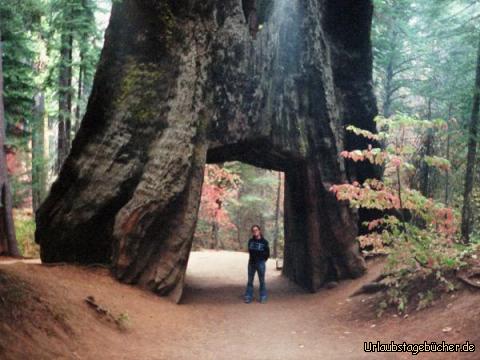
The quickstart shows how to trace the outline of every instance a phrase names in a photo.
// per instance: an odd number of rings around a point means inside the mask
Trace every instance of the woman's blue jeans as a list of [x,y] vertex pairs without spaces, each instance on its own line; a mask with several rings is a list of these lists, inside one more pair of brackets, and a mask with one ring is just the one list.
[[267,296],[267,291],[265,282],[266,264],[265,260],[260,260],[256,262],[248,262],[248,280],[245,295],[246,300],[250,300],[253,298],[254,286],[253,284],[254,282],[255,273],[258,273],[258,275],[260,286],[260,300],[266,300]]

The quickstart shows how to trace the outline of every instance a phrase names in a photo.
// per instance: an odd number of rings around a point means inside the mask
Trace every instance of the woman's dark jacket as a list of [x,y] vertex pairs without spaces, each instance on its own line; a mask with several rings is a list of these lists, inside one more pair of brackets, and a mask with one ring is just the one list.
[[263,237],[259,239],[256,239],[252,237],[249,241],[248,244],[248,249],[250,257],[249,260],[250,263],[256,263],[260,260],[264,260],[265,261],[269,258],[270,254],[269,246],[268,241],[263,238]]

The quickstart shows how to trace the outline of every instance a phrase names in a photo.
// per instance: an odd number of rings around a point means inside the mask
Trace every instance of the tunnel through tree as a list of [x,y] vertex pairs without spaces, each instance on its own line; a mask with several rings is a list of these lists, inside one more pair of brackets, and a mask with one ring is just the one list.
[[260,226],[264,235],[269,242],[273,258],[283,257],[284,239],[283,214],[284,173],[260,168],[239,162],[229,162],[218,164],[206,165],[199,212],[194,237],[193,250],[208,249],[239,251],[245,251],[248,240],[251,236],[251,228],[255,223]]
[[38,211],[36,240],[41,246],[43,262],[111,263],[116,277],[121,281],[142,286],[158,293],[180,300],[199,207],[205,164],[236,160],[285,173],[285,275],[310,291],[316,291],[330,278],[358,277],[366,270],[356,242],[358,216],[346,204],[338,203],[328,190],[332,184],[376,175],[374,168],[347,166],[337,157],[341,149],[362,148],[361,140],[345,135],[344,128],[347,123],[373,131],[376,109],[372,89],[370,30],[372,3],[366,0],[313,1],[305,0],[275,0],[265,25],[253,39],[246,24],[242,0],[203,1],[197,0],[167,1],[124,0],[115,2],[87,111],[68,157],[48,197]]

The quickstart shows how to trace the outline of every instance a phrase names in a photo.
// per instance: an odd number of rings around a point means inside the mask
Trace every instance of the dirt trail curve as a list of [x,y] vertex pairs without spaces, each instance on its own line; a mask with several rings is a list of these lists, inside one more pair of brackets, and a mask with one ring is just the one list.
[[[279,275],[273,261],[269,261],[267,279],[270,298],[268,304],[243,304],[242,299],[246,278],[247,255],[242,253],[204,251],[191,253],[187,277],[187,285],[183,303],[178,305],[136,288],[120,284],[110,277],[107,270],[68,266],[49,267],[33,264],[0,262],[0,270],[18,276],[35,287],[42,294],[40,301],[59,311],[71,330],[64,338],[47,334],[43,340],[41,331],[26,330],[27,335],[17,334],[12,349],[3,349],[0,335],[0,358],[14,358],[12,354],[23,353],[31,354],[31,358],[156,360],[171,359],[261,359],[269,360],[284,359],[411,359],[411,354],[368,354],[363,351],[363,341],[404,342],[421,343],[425,340],[438,342],[461,343],[467,340],[480,346],[478,302],[480,296],[466,292],[441,300],[432,308],[403,318],[389,315],[377,320],[368,308],[366,299],[361,297],[349,299],[349,295],[360,286],[376,276],[381,269],[381,263],[372,263],[367,276],[358,281],[347,281],[330,290],[323,290],[316,294],[308,294]],[[101,320],[83,301],[88,296],[94,296],[97,302],[114,314],[127,314],[128,331],[122,332]],[[479,350],[474,354],[423,354],[418,358],[445,359],[480,359]],[[13,331],[15,325],[9,324],[5,329]]]

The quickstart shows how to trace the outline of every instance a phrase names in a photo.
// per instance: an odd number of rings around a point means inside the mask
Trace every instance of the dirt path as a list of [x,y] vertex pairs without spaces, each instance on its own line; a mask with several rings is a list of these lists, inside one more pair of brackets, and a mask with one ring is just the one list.
[[[478,302],[480,296],[466,292],[455,295],[457,299],[447,297],[431,309],[409,315],[406,319],[389,315],[377,320],[366,306],[365,298],[350,299],[349,295],[363,283],[375,277],[381,269],[381,263],[371,264],[369,274],[359,281],[345,281],[333,290],[323,290],[316,294],[308,294],[279,275],[272,260],[268,264],[267,282],[270,298],[268,304],[243,304],[242,299],[246,278],[247,254],[205,251],[192,253],[187,274],[187,284],[183,303],[178,305],[136,288],[120,284],[111,278],[106,270],[67,266],[49,267],[32,264],[18,264],[0,265],[1,270],[20,276],[41,291],[43,300],[55,306],[72,329],[70,336],[72,341],[50,339],[45,358],[86,359],[266,359],[324,359],[411,358],[411,354],[368,354],[363,352],[363,341],[403,342],[446,341],[451,343],[469,341],[480,345]],[[122,314],[128,325],[128,331],[122,333],[114,326],[104,323],[83,301],[91,294],[100,304],[116,315]],[[479,358],[474,354],[437,354],[419,356],[436,359]],[[37,358],[43,358],[37,349]],[[447,332],[442,332],[447,327],[452,329]]]

